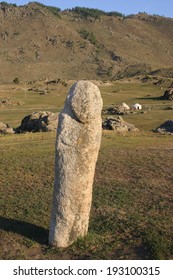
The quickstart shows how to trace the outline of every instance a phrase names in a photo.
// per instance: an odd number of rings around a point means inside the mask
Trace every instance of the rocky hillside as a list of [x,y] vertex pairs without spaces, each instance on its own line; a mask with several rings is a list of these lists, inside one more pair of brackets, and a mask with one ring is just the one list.
[[23,6],[9,5],[3,2],[0,5],[0,44],[1,48],[0,53],[0,82],[11,82],[17,77],[20,81],[41,79],[46,77],[68,79],[113,79],[158,71],[168,73],[172,76],[173,71],[172,67],[173,63],[173,19],[143,14],[134,15],[125,17],[117,13],[96,13],[96,14],[78,9],[62,11],[45,6],[35,2]]

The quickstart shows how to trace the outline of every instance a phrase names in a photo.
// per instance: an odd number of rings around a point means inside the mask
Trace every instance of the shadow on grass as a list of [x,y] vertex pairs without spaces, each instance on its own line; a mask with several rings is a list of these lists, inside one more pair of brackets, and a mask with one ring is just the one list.
[[36,225],[26,222],[8,218],[4,217],[0,217],[0,229],[10,232],[16,233],[24,236],[40,244],[47,245],[48,243],[48,230],[45,229]]
[[147,97],[140,97],[136,99],[141,100],[165,100],[161,97],[163,96],[154,97],[150,96],[145,96]]

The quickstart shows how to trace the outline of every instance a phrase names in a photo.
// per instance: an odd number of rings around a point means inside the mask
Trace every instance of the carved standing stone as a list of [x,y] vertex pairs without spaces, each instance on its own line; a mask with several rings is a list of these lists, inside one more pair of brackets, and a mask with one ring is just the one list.
[[52,210],[49,237],[49,244],[58,247],[67,247],[73,243],[78,237],[86,236],[88,229],[89,218],[92,196],[92,187],[98,153],[100,147],[102,126],[101,114],[102,106],[102,99],[98,87],[89,81],[79,81],[72,86],[67,97],[64,108],[59,116],[59,121],[57,133],[56,146],[55,173],[55,179]]

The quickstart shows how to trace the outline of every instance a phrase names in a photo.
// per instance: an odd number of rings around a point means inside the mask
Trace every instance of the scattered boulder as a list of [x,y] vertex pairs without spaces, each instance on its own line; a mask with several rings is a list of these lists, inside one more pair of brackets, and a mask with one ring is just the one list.
[[117,115],[127,115],[130,111],[129,112],[130,108],[127,104],[123,102],[121,105],[113,106],[115,107],[110,107],[104,110],[103,111],[104,114]]
[[162,95],[162,99],[167,100],[173,100],[173,87],[170,88],[165,91],[163,97]]
[[167,121],[160,125],[158,128],[154,129],[154,132],[157,132],[163,134],[168,134],[173,135],[173,120],[167,120]]
[[166,110],[173,110],[173,106],[169,106],[164,109]]
[[105,118],[107,119],[102,122],[102,128],[108,130],[113,130],[119,132],[126,132],[131,131],[135,132],[140,130],[137,128],[132,124],[125,122],[122,117],[118,116],[119,117],[111,117]]
[[0,106],[3,107],[10,105],[10,106],[23,105],[24,103],[24,102],[20,100],[16,100],[15,98],[7,98],[5,99],[1,99],[0,102]]
[[111,59],[117,62],[122,62],[122,57],[119,56],[113,53],[112,53],[111,57],[113,58]]
[[35,112],[31,114],[26,116],[22,121],[21,124],[16,130],[17,133],[30,132],[45,132],[54,131],[57,129],[58,119],[58,113],[54,113],[47,111],[38,111],[40,112]]
[[50,79],[47,79],[46,83],[47,85],[52,84],[60,84],[64,86],[65,87],[69,86],[68,85],[67,82],[59,78],[57,79],[52,79],[54,80]]
[[37,87],[38,86],[34,86],[34,87],[28,89],[28,91],[31,91],[39,93],[40,95],[44,95],[48,94],[48,91],[46,89]]
[[13,128],[9,126],[9,125],[2,122],[0,122],[0,135],[13,134],[14,132]]
[[130,110],[130,108],[124,101],[122,104],[122,107],[126,110]]

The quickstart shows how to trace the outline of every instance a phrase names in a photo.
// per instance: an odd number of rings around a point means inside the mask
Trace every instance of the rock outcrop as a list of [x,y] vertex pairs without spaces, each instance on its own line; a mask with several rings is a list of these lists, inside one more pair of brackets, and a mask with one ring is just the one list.
[[173,100],[173,87],[170,88],[165,91],[163,97],[162,95],[162,99],[167,100]]
[[132,124],[125,122],[122,117],[118,116],[119,117],[111,117],[105,118],[107,119],[103,121],[102,125],[103,129],[109,130],[113,130],[117,132],[126,132],[131,131],[135,132],[140,130],[137,128]]
[[173,120],[168,120],[165,122],[155,129],[154,128],[154,132],[157,132],[163,134],[168,134],[173,135]]
[[13,128],[9,126],[9,125],[2,122],[0,122],[0,135],[13,134],[14,132]]
[[5,99],[1,99],[0,102],[0,107],[10,106],[23,105],[24,103],[24,102],[20,100],[16,100],[15,98],[7,98]]
[[35,112],[27,116],[22,120],[21,124],[16,130],[17,133],[30,132],[47,132],[56,130],[58,122],[58,113],[54,113],[47,111],[38,111],[40,112]]
[[128,115],[126,114],[130,113],[130,108],[127,104],[123,102],[121,105],[119,105],[111,107],[108,108],[103,110],[104,115],[105,114],[116,115]]
[[95,166],[97,159],[101,140],[102,126],[101,114],[102,106],[102,100],[98,87],[89,81],[79,81],[72,86],[67,97],[64,108],[60,114],[57,133],[56,148],[55,173],[55,179],[51,220],[49,238],[49,244],[58,247],[66,247],[73,243],[78,237],[82,237],[86,235],[88,230],[89,217],[92,197],[92,187],[95,170]]

